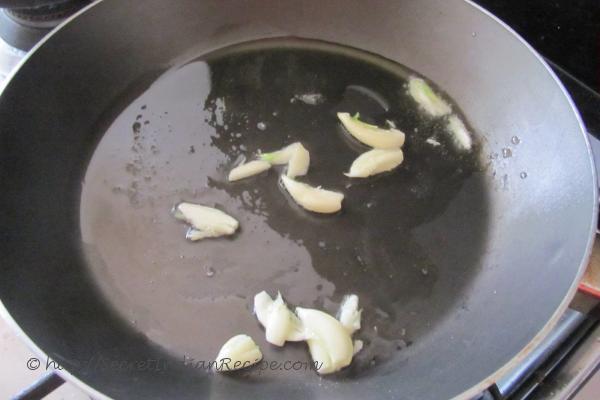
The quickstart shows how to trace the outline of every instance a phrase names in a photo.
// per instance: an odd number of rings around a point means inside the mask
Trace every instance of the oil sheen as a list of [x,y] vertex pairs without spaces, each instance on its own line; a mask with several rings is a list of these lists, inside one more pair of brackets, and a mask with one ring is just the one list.
[[[81,227],[87,264],[108,304],[135,329],[179,359],[213,360],[225,339],[241,333],[250,335],[262,349],[266,361],[309,361],[305,344],[288,344],[281,351],[268,344],[251,308],[253,296],[264,289],[274,296],[279,289],[290,306],[317,307],[334,315],[344,294],[357,293],[363,311],[362,329],[353,336],[366,344],[348,368],[326,379],[359,378],[386,369],[391,363],[408,358],[438,322],[461,304],[461,296],[477,274],[487,231],[488,202],[477,142],[471,152],[458,152],[445,130],[445,119],[427,117],[407,94],[406,79],[416,72],[372,54],[327,43],[298,40],[269,40],[238,45],[211,53],[169,69],[142,90],[123,94],[133,100],[117,111],[89,163],[81,198]],[[236,164],[261,152],[276,150],[298,140],[311,152],[311,166],[304,182],[345,193],[342,212],[334,215],[313,215],[291,202],[278,185],[280,168],[232,184],[226,176]],[[390,121],[406,134],[403,165],[391,172],[364,179],[353,179],[343,176],[355,158],[368,149],[347,136],[336,116],[340,111],[360,114],[362,121],[383,126]],[[182,200],[219,208],[240,221],[240,229],[234,236],[191,243],[184,239],[186,227],[170,216],[170,208]],[[319,379],[314,371],[261,371],[251,368],[232,375],[236,379]],[[469,119],[442,89],[432,85],[465,121]]]

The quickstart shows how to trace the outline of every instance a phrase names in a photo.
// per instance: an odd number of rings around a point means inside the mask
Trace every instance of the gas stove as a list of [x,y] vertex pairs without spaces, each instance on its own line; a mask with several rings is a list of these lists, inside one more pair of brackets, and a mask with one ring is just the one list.
[[[4,0],[0,2],[0,6],[8,6],[0,9],[0,81],[4,81],[6,77],[14,67],[25,55],[29,50],[52,30],[67,18],[91,2],[91,0],[33,0],[19,1]],[[33,7],[27,5],[37,5]]]
[[[534,46],[546,59],[571,94],[587,126],[597,162],[600,166],[600,29],[600,3],[596,0],[530,0],[526,2],[515,0],[475,0],[481,5],[506,22]],[[567,310],[551,333],[526,359],[475,399],[481,400],[528,399],[571,399],[600,366],[600,326],[598,322],[599,310],[597,302],[579,297],[573,304],[573,309]],[[90,0],[0,0],[0,6],[12,7],[0,9],[0,90],[6,77],[31,48],[61,22],[91,2]],[[34,399],[41,398],[62,384],[62,379],[56,375],[48,374],[16,396],[15,399]],[[23,7],[27,2],[35,7]]]
[[[91,2],[91,0],[56,0],[52,1],[37,2],[42,5],[31,7],[22,7],[20,3],[16,1],[16,7],[11,7],[3,8],[0,14],[0,37],[9,45],[24,51],[28,50],[65,19],[81,9],[83,7]],[[24,2],[26,6],[28,2]]]

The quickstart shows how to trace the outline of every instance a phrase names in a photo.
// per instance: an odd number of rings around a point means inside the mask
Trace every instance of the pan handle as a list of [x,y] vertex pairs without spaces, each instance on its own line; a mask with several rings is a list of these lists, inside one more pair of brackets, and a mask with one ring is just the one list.
[[[545,59],[554,70],[575,102],[580,113],[585,121],[588,131],[588,137],[597,173],[599,188],[600,186],[600,114],[598,111],[600,104],[600,99],[594,89],[590,88],[550,59]],[[594,297],[600,300],[600,250],[595,243],[586,273],[579,286],[579,294]],[[597,222],[596,234],[600,236],[600,221]]]
[[11,400],[38,400],[42,399],[59,387],[65,382],[59,375],[53,372],[48,372],[42,376],[30,386],[11,398]]
[[591,257],[585,273],[579,285],[579,292],[588,296],[592,296],[600,301],[600,238],[597,236],[596,240],[593,246]]
[[600,300],[600,289],[589,285],[582,281],[579,285],[578,290],[579,288],[579,291],[591,296],[592,296]]
[[[579,292],[588,296],[600,299],[600,248],[599,244],[600,226],[600,216],[597,216],[596,233],[596,241],[593,246],[591,257],[586,271],[579,285]],[[593,133],[588,133],[588,139],[591,147],[592,153],[595,163],[597,174],[599,180],[598,185],[600,188],[600,141]]]

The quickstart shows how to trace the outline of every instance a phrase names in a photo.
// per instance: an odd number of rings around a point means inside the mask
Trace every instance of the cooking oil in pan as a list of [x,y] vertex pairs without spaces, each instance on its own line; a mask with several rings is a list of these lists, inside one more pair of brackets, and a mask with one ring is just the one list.
[[[470,152],[459,152],[446,131],[446,119],[427,117],[407,93],[406,81],[415,72],[383,58],[354,49],[319,42],[298,40],[267,40],[226,48],[168,70],[141,93],[128,93],[134,100],[120,111],[100,141],[88,168],[82,195],[81,224],[88,265],[108,303],[127,321],[136,320],[134,327],[178,358],[213,359],[225,339],[242,332],[251,335],[262,349],[266,360],[310,360],[304,344],[292,344],[278,351],[264,341],[264,333],[251,312],[253,295],[264,289],[274,296],[279,289],[292,306],[318,307],[334,314],[344,294],[356,293],[364,310],[362,329],[354,336],[366,343],[349,368],[336,375],[358,377],[391,368],[426,343],[428,333],[441,320],[460,308],[466,288],[476,275],[487,232],[487,193],[476,144]],[[227,181],[227,173],[239,160],[252,158],[257,152],[277,149],[300,140],[311,153],[311,166],[305,182],[346,193],[342,212],[335,215],[314,215],[299,208],[279,190],[277,168],[234,184]],[[336,117],[337,112],[359,113],[363,121],[383,126],[391,123],[406,133],[405,162],[395,171],[365,179],[351,179],[344,176],[353,160],[367,148],[348,138]],[[185,228],[168,214],[173,205],[183,200],[219,207],[240,221],[241,229],[234,237],[191,243],[184,239]],[[240,375],[264,379],[284,372],[247,370]],[[293,376],[316,375],[311,371],[299,371]],[[446,96],[455,113],[460,109]]]

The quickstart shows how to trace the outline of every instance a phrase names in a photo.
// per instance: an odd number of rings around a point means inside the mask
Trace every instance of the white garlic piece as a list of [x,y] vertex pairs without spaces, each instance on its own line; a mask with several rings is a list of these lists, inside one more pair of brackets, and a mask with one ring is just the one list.
[[344,195],[341,193],[314,187],[282,175],[281,179],[286,189],[294,200],[294,201],[307,210],[319,213],[334,213],[340,210]]
[[266,341],[278,346],[283,346],[286,341],[301,341],[305,339],[299,319],[288,309],[279,292],[275,301],[263,290],[254,297],[254,311],[259,321],[265,328]]
[[364,346],[364,342],[361,340],[355,340],[354,343],[353,356],[355,355],[362,350]]
[[355,331],[360,329],[361,325],[361,316],[362,310],[358,310],[358,295],[352,294],[344,297],[342,303],[338,312],[338,319],[342,325],[348,332],[351,336]]
[[353,117],[348,113],[344,112],[340,112],[336,115],[347,131],[355,138],[364,144],[374,148],[387,149],[392,149],[399,148],[405,143],[405,134],[399,130],[394,128],[386,129],[380,128],[374,125],[368,124],[358,120],[358,116]]
[[260,160],[266,161],[272,165],[282,165],[288,163],[294,151],[295,146],[299,142],[297,142],[283,148],[283,149],[272,152],[267,153],[263,153],[259,155]]
[[327,374],[335,372],[347,366],[351,363],[354,352],[354,346],[350,335],[340,322],[331,316],[321,311],[312,309],[308,309],[297,307],[296,312],[304,329],[311,357],[319,367],[317,371],[320,374]]
[[456,115],[451,115],[448,120],[447,128],[450,133],[455,144],[460,150],[470,150],[472,146],[472,141],[471,136],[462,120]]
[[254,160],[247,163],[242,164],[236,167],[230,171],[228,178],[229,181],[235,181],[243,179],[263,172],[271,168],[271,164],[265,161],[261,160]]
[[449,104],[433,91],[431,87],[423,79],[415,77],[410,77],[408,83],[409,93],[414,100],[418,103],[420,107],[433,117],[440,117],[448,114],[451,112],[451,108]]
[[398,149],[374,149],[360,155],[352,164],[349,172],[344,174],[347,176],[353,178],[364,178],[394,169],[402,163],[404,158],[402,150]]
[[173,209],[173,215],[178,219],[183,220],[192,226],[186,234],[186,238],[194,241],[209,237],[217,237],[227,235],[232,235],[240,225],[237,220],[223,212],[217,209],[209,207],[191,203],[182,202]]
[[259,155],[259,158],[264,161],[268,162],[273,165],[280,165],[287,164],[290,160],[292,156],[297,150],[299,148],[304,148],[300,142],[295,142],[279,150],[267,153],[263,153]]
[[310,163],[310,156],[308,150],[299,142],[295,142],[278,151],[268,153],[264,153],[259,156],[261,160],[269,163],[273,165],[277,165],[288,164],[286,175],[291,178],[305,175],[308,171]]
[[295,147],[292,155],[289,161],[286,173],[287,177],[293,178],[306,175],[308,171],[310,163],[310,157],[309,153],[300,142]]
[[248,367],[260,361],[263,356],[259,348],[249,335],[239,334],[228,340],[221,348],[216,358],[215,369],[220,372],[232,371]]

